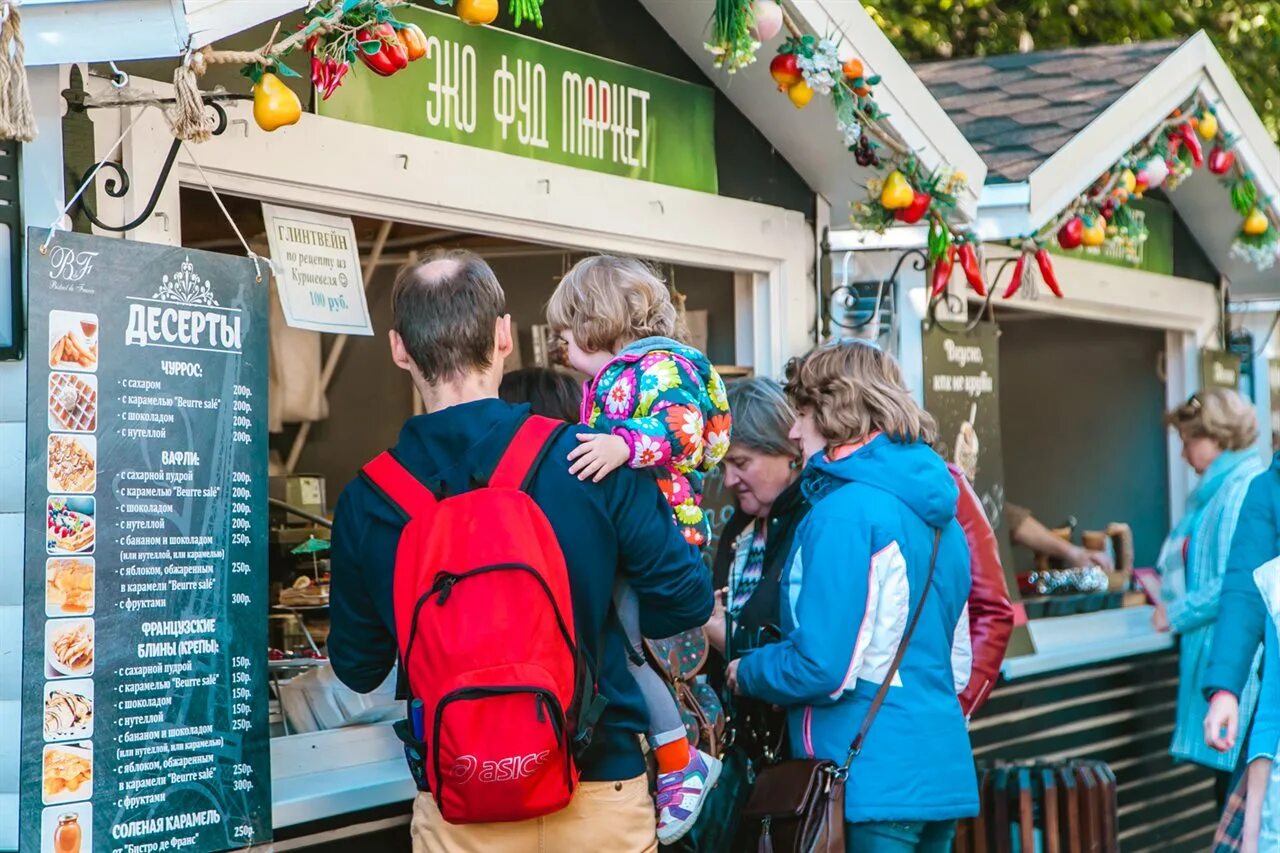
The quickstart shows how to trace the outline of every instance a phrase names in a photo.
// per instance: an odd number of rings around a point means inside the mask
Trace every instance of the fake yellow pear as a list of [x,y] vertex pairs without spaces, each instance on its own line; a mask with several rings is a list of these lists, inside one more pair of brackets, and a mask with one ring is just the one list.
[[882,206],[890,210],[895,210],[907,207],[912,204],[914,197],[914,191],[902,173],[894,169],[885,180],[880,199]]
[[276,75],[268,72],[262,74],[261,79],[253,86],[253,113],[256,123],[265,131],[271,132],[281,127],[296,124],[302,115],[302,108],[299,97]]
[[1258,208],[1254,208],[1244,222],[1242,228],[1244,235],[1255,236],[1259,236],[1265,234],[1269,228],[1269,221],[1265,214]]
[[788,97],[797,109],[802,109],[808,105],[812,100],[815,94],[813,89],[803,79],[790,86],[787,90]]
[[1105,221],[1100,215],[1088,223],[1081,233],[1081,241],[1084,246],[1091,247],[1097,247],[1103,245],[1106,239],[1106,228]]
[[1206,140],[1211,140],[1216,137],[1218,130],[1218,121],[1214,113],[1206,112],[1199,120],[1197,128],[1199,135]]

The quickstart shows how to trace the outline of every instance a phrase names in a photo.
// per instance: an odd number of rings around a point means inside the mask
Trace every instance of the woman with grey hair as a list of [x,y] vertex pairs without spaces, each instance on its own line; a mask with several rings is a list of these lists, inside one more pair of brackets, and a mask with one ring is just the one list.
[[[789,437],[796,415],[778,382],[757,376],[728,384],[727,395],[734,422],[730,446],[723,462],[724,486],[735,495],[735,510],[722,533],[713,564],[714,581],[718,590],[716,610],[707,628],[708,640],[723,655],[726,651],[726,638],[733,657],[779,638],[779,584],[796,531],[809,507],[801,492],[799,481],[803,463],[800,447]],[[735,724],[740,742],[754,761],[770,761],[781,754],[785,717],[766,705],[739,697]]]

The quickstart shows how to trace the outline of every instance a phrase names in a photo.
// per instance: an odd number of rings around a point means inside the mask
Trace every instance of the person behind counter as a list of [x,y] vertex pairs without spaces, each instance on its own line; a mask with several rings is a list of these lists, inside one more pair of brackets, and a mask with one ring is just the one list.
[[1027,548],[1035,552],[1059,559],[1066,567],[1075,568],[1094,566],[1111,572],[1114,568],[1114,562],[1106,553],[1082,548],[1056,535],[1034,517],[1029,509],[1007,501],[1004,506],[1004,518],[1013,543]]
[[[1209,708],[1200,686],[1208,666],[1215,621],[1219,614],[1224,573],[1227,569],[1228,553],[1250,482],[1264,469],[1253,447],[1258,432],[1253,407],[1234,391],[1216,389],[1200,392],[1166,415],[1166,423],[1176,430],[1183,444],[1182,457],[1201,479],[1187,499],[1185,512],[1165,541],[1156,565],[1161,577],[1161,599],[1152,616],[1156,630],[1176,632],[1180,638],[1180,675],[1175,728],[1169,753],[1177,760],[1199,764],[1217,770],[1216,796],[1220,808],[1225,804],[1232,775],[1241,752],[1239,743],[1221,751],[1204,742],[1203,721]],[[1243,718],[1248,719],[1259,688],[1254,674],[1243,691]]]
[[[933,433],[932,419],[911,398],[891,357],[864,343],[850,342],[821,348],[788,367],[787,393],[799,413],[793,434],[811,459],[803,483],[812,508],[796,533],[795,557],[780,587],[782,639],[729,662],[726,679],[736,692],[787,708],[791,755],[826,758],[842,764],[853,756],[850,746],[881,684],[889,679],[896,648],[905,650],[899,670],[845,786],[846,850],[949,851],[955,819],[978,814],[977,783],[967,731],[956,693],[968,681],[968,623],[964,610],[970,587],[970,563],[963,532],[955,517],[957,490],[944,462],[925,442]],[[902,646],[909,618],[922,614],[907,645]]]
[[[562,430],[532,472],[526,491],[548,520],[564,555],[577,638],[593,638],[594,675],[607,705],[594,731],[591,751],[580,760],[581,780],[568,807],[540,818],[504,823],[447,824],[431,792],[422,789],[415,801],[411,831],[414,853],[491,849],[609,850],[624,853],[656,850],[655,813],[638,737],[648,724],[644,700],[628,671],[624,636],[608,621],[616,579],[625,574],[639,599],[642,630],[653,636],[668,636],[705,624],[714,604],[710,580],[696,548],[687,544],[671,521],[668,506],[652,476],[629,469],[618,470],[599,483],[582,482],[569,473],[568,455],[579,443],[573,431]],[[497,399],[503,361],[513,346],[504,294],[490,267],[471,253],[451,251],[404,268],[392,288],[393,328],[388,334],[393,362],[409,373],[428,411],[407,421],[391,454],[412,477],[454,495],[472,489],[478,477],[487,477],[530,411]],[[398,647],[393,591],[398,544],[405,521],[398,508],[362,477],[348,484],[338,503],[333,531],[330,654],[333,672],[351,689],[366,692],[379,685],[396,662]]]

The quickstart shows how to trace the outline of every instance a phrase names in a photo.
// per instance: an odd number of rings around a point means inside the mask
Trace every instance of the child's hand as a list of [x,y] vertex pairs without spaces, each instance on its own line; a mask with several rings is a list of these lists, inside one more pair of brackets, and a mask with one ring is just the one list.
[[630,446],[621,436],[589,433],[577,435],[578,440],[583,443],[568,455],[568,459],[574,463],[569,471],[583,482],[589,478],[598,483],[610,473],[628,462],[631,456]]

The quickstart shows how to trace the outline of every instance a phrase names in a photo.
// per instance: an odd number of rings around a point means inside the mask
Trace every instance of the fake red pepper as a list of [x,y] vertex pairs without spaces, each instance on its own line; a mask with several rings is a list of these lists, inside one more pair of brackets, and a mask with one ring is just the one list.
[[1026,267],[1027,252],[1020,254],[1014,266],[1011,281],[1003,295],[1002,299],[1008,299],[1015,295],[1021,287]]
[[1215,146],[1210,153],[1208,160],[1208,167],[1210,172],[1216,175],[1224,175],[1228,173],[1234,164],[1235,157],[1233,152],[1220,146]]
[[894,217],[899,221],[910,224],[918,222],[927,212],[932,201],[932,196],[928,193],[920,191],[915,191],[911,205],[894,210]]
[[1082,218],[1077,216],[1072,218],[1062,225],[1058,232],[1057,237],[1060,246],[1067,251],[1077,248],[1082,244],[1084,225]]
[[[399,40],[393,27],[387,23],[380,23],[359,31],[356,36],[360,46],[358,54],[362,62],[373,71],[381,76],[390,76],[408,65],[409,58],[404,46]],[[366,52],[364,44],[376,41],[380,43],[377,51],[372,53]]]
[[955,247],[951,247],[942,254],[935,263],[932,276],[932,282],[931,297],[936,298],[944,293],[949,283],[954,263],[956,251]]
[[1053,294],[1059,298],[1063,298],[1063,293],[1060,286],[1053,268],[1051,259],[1047,249],[1042,248],[1036,251],[1035,257],[1045,283]]
[[1182,141],[1192,156],[1194,165],[1197,169],[1202,166],[1204,161],[1203,150],[1198,136],[1189,123],[1184,123],[1178,128]]
[[427,48],[425,34],[418,25],[410,23],[404,25],[396,31],[398,41],[404,47],[409,63],[425,56]]
[[986,287],[982,277],[981,271],[976,251],[972,243],[966,242],[959,246],[959,259],[967,281],[971,288],[981,297],[986,296]]

